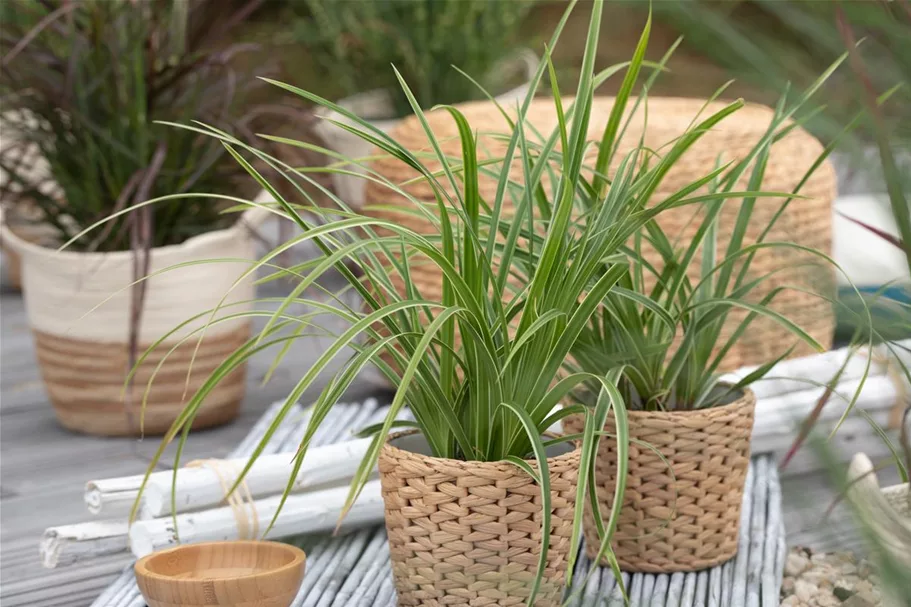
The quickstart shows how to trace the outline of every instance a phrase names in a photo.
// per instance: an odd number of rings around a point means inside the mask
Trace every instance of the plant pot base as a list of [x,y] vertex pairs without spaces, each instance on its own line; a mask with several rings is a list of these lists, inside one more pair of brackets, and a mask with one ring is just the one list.
[[[410,432],[392,436],[380,452],[379,467],[392,566],[399,605],[405,607],[454,605],[496,607],[525,606],[536,573],[541,546],[542,503],[540,487],[526,474],[508,462],[461,461],[434,457],[406,449],[399,440],[420,438]],[[552,509],[550,548],[540,590],[534,605],[538,607],[559,607],[566,578],[580,453],[575,450],[547,459],[551,481]]]
[[[625,494],[612,544],[613,550],[622,571],[653,573],[689,572],[715,566],[730,560],[737,552],[741,508],[744,485],[749,464],[755,397],[748,392],[732,404],[706,410],[659,412],[629,411],[629,437],[641,441],[629,445],[629,467]],[[606,437],[600,441],[595,473],[601,515],[606,521],[611,511],[616,477],[616,442]],[[589,558],[596,558],[599,544],[597,529],[590,507],[586,504],[584,528]],[[583,432],[581,416],[569,416],[563,424],[568,433]],[[604,431],[615,433],[610,419]]]
[[[207,336],[196,351],[196,340],[192,339],[179,346],[155,372],[160,362],[170,349],[170,345],[162,344],[146,359],[135,375],[131,401],[132,413],[128,416],[124,401],[124,383],[129,367],[128,346],[122,343],[102,343],[62,337],[34,331],[36,351],[47,392],[59,422],[70,430],[93,435],[116,436],[153,435],[166,433],[187,402],[217,366],[248,339],[250,330],[247,325],[224,333]],[[240,368],[224,378],[213,390],[200,408],[192,427],[196,429],[215,426],[230,422],[237,416],[245,390],[245,368]],[[141,429],[140,412],[147,385],[155,374],[148,396]],[[188,381],[187,372],[192,359],[193,366]],[[140,355],[148,347],[144,345],[139,348]]]

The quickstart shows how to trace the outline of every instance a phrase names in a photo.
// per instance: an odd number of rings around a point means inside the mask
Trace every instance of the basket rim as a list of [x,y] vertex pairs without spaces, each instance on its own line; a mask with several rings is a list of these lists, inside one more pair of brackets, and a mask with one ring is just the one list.
[[[411,435],[423,434],[420,428],[393,433],[387,436],[380,453],[395,457],[399,454],[403,454],[408,457],[420,458],[444,465],[466,468],[477,468],[493,470],[502,470],[507,468],[518,473],[526,474],[514,464],[506,460],[489,461],[475,460],[463,460],[439,457],[406,450],[391,444],[391,441]],[[562,463],[576,458],[581,452],[581,447],[571,441],[567,441],[567,445],[573,447],[564,453],[546,458],[549,466],[554,463]],[[537,466],[537,460],[533,458],[523,460],[533,467]],[[545,436],[559,437],[563,435],[556,433],[545,433]]]
[[686,417],[690,418],[717,414],[721,412],[731,412],[746,407],[755,407],[756,401],[755,393],[748,387],[741,389],[742,395],[728,404],[719,406],[694,409],[668,410],[645,411],[645,410],[627,409],[627,417],[633,417],[643,418],[650,417]]

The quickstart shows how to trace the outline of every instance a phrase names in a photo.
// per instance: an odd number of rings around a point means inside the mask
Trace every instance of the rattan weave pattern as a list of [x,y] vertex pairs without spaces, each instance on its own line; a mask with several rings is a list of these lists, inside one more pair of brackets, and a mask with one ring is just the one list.
[[[392,436],[380,453],[379,469],[386,512],[386,523],[393,573],[400,606],[425,606],[460,605],[505,607],[525,604],[536,570],[541,547],[542,504],[540,487],[525,472],[506,462],[470,462],[426,456],[392,446],[401,435]],[[550,548],[541,590],[535,605],[541,607],[560,606],[571,541],[579,452],[575,450],[548,459],[551,487],[552,513]]]
[[[659,573],[699,570],[725,562],[736,554],[744,483],[750,459],[750,442],[756,397],[748,390],[741,399],[726,406],[690,411],[653,412],[629,411],[629,434],[631,441],[626,489],[612,546],[622,571]],[[612,506],[616,479],[616,442],[606,437],[601,440],[596,463],[596,483],[602,517],[606,520]],[[584,530],[590,557],[595,558],[599,540],[591,509],[586,508]],[[567,433],[582,432],[581,417],[573,416],[563,423]],[[612,419],[605,427],[606,432],[615,433]]]
[[[669,171],[655,195],[656,202],[709,172],[718,163],[741,159],[765,134],[774,112],[763,105],[748,104],[702,137]],[[837,191],[834,169],[827,160],[807,181],[799,193],[807,198],[793,200],[764,240],[792,242],[827,253],[831,251],[831,204]],[[726,104],[717,100],[704,107],[704,100],[654,97],[648,100],[647,124],[641,106],[632,119],[618,147],[617,161],[640,142],[660,152],[689,127],[698,115],[706,117]],[[832,289],[832,270],[818,265],[818,259],[791,248],[766,248],[756,252],[747,280],[774,273],[751,293],[757,301],[783,284],[826,294]],[[803,129],[795,128],[773,145],[761,190],[792,192],[820,153],[823,146]],[[762,363],[779,356],[798,341],[788,330],[769,318],[757,318],[750,329],[726,355],[721,371]],[[831,346],[834,321],[831,305],[823,298],[800,290],[786,289],[776,295],[771,307],[791,318],[825,347]],[[426,234],[439,232],[434,222],[418,213],[410,202],[377,183],[368,183],[363,213],[395,222]],[[507,143],[491,134],[510,132],[505,118],[487,101],[458,105],[478,134],[479,157],[501,158]],[[432,190],[425,181],[411,181],[418,173],[395,158],[381,157],[372,164],[372,169],[395,183],[405,183],[403,189],[420,201],[434,202]],[[429,170],[440,170],[440,162],[429,156],[431,145],[416,117],[404,119],[392,134],[402,145],[420,155]],[[688,243],[699,224],[693,217],[702,209],[691,206],[666,211],[657,219],[667,234],[681,243]],[[432,111],[426,116],[445,153],[459,163],[461,151],[456,125],[447,111]],[[557,124],[552,99],[534,100],[526,116],[527,123],[546,136]],[[744,243],[754,243],[780,206],[781,199],[759,198]],[[588,131],[592,141],[600,137],[614,101],[612,97],[597,97]],[[441,281],[440,272],[416,272],[411,279],[425,297],[437,297]],[[726,204],[719,220],[719,243],[728,242],[740,205],[733,200]],[[496,188],[496,178],[482,175],[479,188],[484,199],[491,202]],[[734,308],[722,335],[729,335],[748,311]],[[511,178],[521,182],[522,169],[517,161],[511,166]],[[701,262],[698,255],[691,265],[691,278],[697,278]],[[791,355],[809,354],[809,346],[800,342]],[[654,251],[645,250],[649,260],[660,268],[660,258]],[[392,281],[404,293],[402,278],[395,274]],[[738,187],[746,189],[749,170]],[[536,139],[531,127],[527,127],[530,142]],[[504,204],[505,214],[512,208],[508,199]],[[719,246],[718,259],[725,253]]]

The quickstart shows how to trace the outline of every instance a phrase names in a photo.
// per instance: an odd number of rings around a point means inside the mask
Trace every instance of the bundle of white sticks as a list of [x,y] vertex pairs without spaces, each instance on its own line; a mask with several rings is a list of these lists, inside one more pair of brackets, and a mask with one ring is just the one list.
[[[47,529],[41,544],[42,561],[49,568],[96,556],[131,550],[136,557],[179,543],[232,539],[261,535],[273,519],[292,469],[291,453],[295,451],[309,422],[308,410],[297,406],[283,421],[260,458],[254,463],[240,487],[227,501],[224,497],[280,408],[280,402],[270,408],[228,459],[202,462],[174,471],[153,472],[142,494],[137,520],[128,526],[128,514],[139,493],[143,475],[89,481],[86,486],[85,499],[88,511],[105,519]],[[884,428],[889,424],[891,412],[909,398],[911,387],[899,369],[894,353],[879,345],[873,352],[843,349],[781,362],[762,380],[752,385],[758,399],[752,444],[753,453],[781,454],[794,442],[800,423],[813,411],[835,374],[848,360],[816,425],[825,433],[839,424],[851,400],[867,416],[849,415],[834,438],[847,444],[861,435],[874,435],[870,420]],[[348,485],[369,445],[369,439],[354,439],[353,431],[381,420],[389,410],[368,399],[366,403],[334,407],[313,440],[287,500],[267,536],[276,538],[335,529],[348,493]],[[344,520],[344,527],[378,524],[384,519],[379,481],[371,479]],[[804,471],[815,464],[812,454],[806,454],[789,465],[789,471]],[[752,368],[741,369],[723,379],[730,382],[749,373]],[[893,349],[909,351],[911,339],[895,344]]]
[[[137,557],[180,543],[260,537],[272,521],[293,469],[293,456],[310,421],[309,410],[296,406],[282,421],[263,452],[229,500],[224,498],[284,403],[274,403],[227,459],[198,461],[177,470],[151,473],[140,498],[137,520],[128,525],[129,514],[139,495],[144,475],[88,481],[84,497],[88,511],[100,518],[91,522],[47,528],[39,548],[44,566],[52,568],[103,555],[131,551]],[[371,441],[355,438],[354,432],[383,419],[389,410],[370,398],[367,402],[333,407],[315,437],[293,484],[293,491],[266,537],[279,538],[303,533],[332,532],[336,527],[349,491],[348,486]],[[342,529],[382,522],[383,508],[378,479],[367,482],[353,508],[346,514]]]

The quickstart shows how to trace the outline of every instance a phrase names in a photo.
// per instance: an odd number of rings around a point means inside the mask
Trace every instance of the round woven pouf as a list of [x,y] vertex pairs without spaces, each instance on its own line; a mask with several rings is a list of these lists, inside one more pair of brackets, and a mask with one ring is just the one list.
[[[628,411],[630,441],[629,450],[629,467],[624,498],[612,544],[615,555],[623,571],[658,573],[699,570],[725,562],[736,555],[744,484],[749,464],[755,396],[747,390],[740,399],[728,405],[704,410],[660,412]],[[616,481],[616,441],[605,436],[600,442],[595,475],[602,520],[607,520],[611,512]],[[591,509],[586,505],[584,531],[589,557],[595,559],[600,541]],[[570,416],[563,423],[567,433],[583,432],[581,416]],[[609,421],[604,430],[615,434],[614,423]]]
[[[818,258],[790,247],[758,249],[746,281],[777,272],[753,289],[750,296],[757,301],[782,286],[793,286],[779,291],[769,306],[797,323],[825,347],[832,344],[834,321],[831,303],[811,293],[832,294],[834,286],[832,269],[819,266]],[[773,117],[773,110],[761,105],[749,104],[707,132],[670,170],[653,196],[657,202],[712,170],[718,163],[742,159],[762,139]],[[793,199],[764,239],[768,241],[786,241],[828,253],[831,249],[832,202],[837,192],[834,168],[826,160],[799,190],[804,199]],[[641,142],[648,148],[659,151],[690,128],[698,115],[706,117],[726,106],[726,102],[706,103],[698,99],[649,97],[647,127],[642,107],[632,118],[615,155],[616,163]],[[760,190],[792,192],[822,151],[822,145],[803,129],[795,128],[773,145]],[[731,370],[746,365],[764,363],[785,353],[796,344],[792,357],[810,353],[812,349],[772,319],[763,317],[755,319],[748,330],[726,354],[721,370]],[[422,233],[433,234],[438,231],[433,222],[414,212],[413,202],[372,180],[366,188],[364,214],[393,221]],[[458,105],[477,134],[480,159],[503,157],[508,142],[494,135],[510,133],[509,123],[491,103],[484,101]],[[431,186],[400,160],[386,156],[374,160],[371,168],[398,185],[433,211],[435,202]],[[672,241],[689,242],[699,225],[700,204],[668,210],[656,219]],[[430,171],[441,170],[441,163],[427,156],[433,152],[426,134],[415,116],[402,121],[391,136],[418,155]],[[461,152],[457,126],[445,110],[427,112],[427,119],[446,156],[459,159]],[[552,99],[533,100],[526,117],[529,141],[549,135],[558,124]],[[779,209],[782,199],[758,198],[743,245],[754,243]],[[613,97],[597,97],[587,135],[591,141],[599,141],[614,103]],[[425,263],[427,269],[414,271],[412,281],[425,298],[439,297],[442,274]],[[740,206],[737,200],[727,201],[718,222],[719,261],[734,227]],[[722,344],[748,314],[748,310],[732,309],[718,342]],[[496,177],[484,174],[479,177],[481,197],[491,202],[497,189]],[[510,166],[511,179],[521,182],[523,171],[518,159]],[[659,253],[645,248],[643,252],[660,272],[661,261]],[[690,266],[691,279],[697,282],[700,271],[699,255]],[[391,277],[401,294],[406,291],[398,274]],[[746,191],[749,169],[737,187]],[[504,202],[504,214],[508,215],[512,208],[509,196]],[[594,161],[596,146],[592,146],[589,167]],[[412,265],[425,259],[414,256]],[[450,188],[446,179],[440,179],[444,187]],[[564,107],[573,100],[564,98]],[[549,188],[545,171],[545,190]]]
[[[535,577],[541,548],[542,501],[540,486],[526,473],[508,462],[459,461],[426,455],[426,441],[416,432],[392,435],[380,453],[379,467],[393,575],[400,606],[472,605],[506,607],[526,604]],[[541,607],[560,606],[567,570],[579,461],[578,449],[547,459],[551,485],[551,535],[546,568],[535,605]]]

